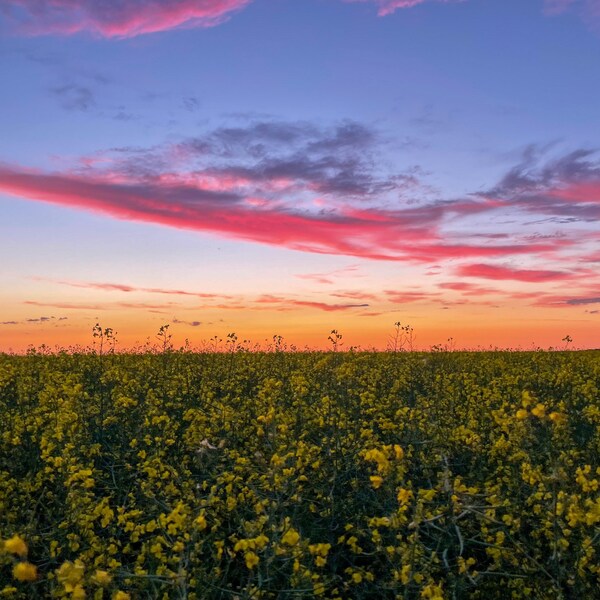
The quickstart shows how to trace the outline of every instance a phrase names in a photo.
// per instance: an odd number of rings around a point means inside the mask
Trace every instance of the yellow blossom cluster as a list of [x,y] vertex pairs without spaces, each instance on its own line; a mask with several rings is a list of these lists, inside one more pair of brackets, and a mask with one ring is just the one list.
[[0,356],[0,598],[85,600],[283,598],[448,600],[452,598],[511,600],[597,597],[600,583],[600,352],[434,352],[430,353],[298,352],[203,354],[180,352],[99,355],[32,351],[26,356]]

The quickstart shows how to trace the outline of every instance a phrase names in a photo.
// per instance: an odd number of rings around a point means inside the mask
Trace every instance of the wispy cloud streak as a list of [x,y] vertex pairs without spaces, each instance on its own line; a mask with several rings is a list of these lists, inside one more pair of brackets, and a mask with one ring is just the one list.
[[594,29],[598,29],[600,25],[600,0],[545,0],[544,8],[544,12],[548,15],[552,16],[561,14],[569,11],[573,11],[577,14]]
[[346,2],[370,2],[375,4],[378,8],[378,16],[385,16],[393,13],[397,10],[411,8],[421,4],[433,2],[441,2],[446,3],[461,2],[465,0],[343,0]]
[[434,206],[427,210],[408,208],[397,210],[371,209],[348,206],[314,212],[296,210],[266,201],[258,205],[248,202],[239,193],[207,190],[184,183],[164,183],[158,180],[130,181],[116,181],[109,177],[42,173],[2,167],[0,171],[0,191],[21,197],[99,213],[123,220],[153,223],[183,229],[207,232],[233,238],[311,252],[344,255],[383,260],[409,260],[424,262],[439,259],[525,254],[557,248],[558,240],[544,240],[518,244],[488,245],[445,242],[437,229],[446,211]]
[[191,321],[180,320],[176,318],[173,318],[172,323],[175,324],[180,324],[187,325],[191,327],[198,327],[202,325],[202,322],[197,320]]
[[118,309],[122,308],[129,309],[161,309],[170,308],[176,305],[172,302],[161,304],[154,304],[141,302],[137,303],[123,302],[109,304],[93,303],[95,304],[73,302],[51,301],[44,302],[32,300],[27,300],[22,303],[27,305],[56,308],[68,310],[89,310],[98,311]]
[[184,27],[209,27],[222,23],[233,13],[245,7],[252,0],[113,0],[106,2],[93,0],[3,0],[0,14],[13,23],[17,23],[21,32],[32,35],[54,34],[69,35],[85,31],[105,38],[126,38]]
[[[481,233],[477,224],[494,212],[523,223],[523,211],[543,218],[588,221],[600,220],[600,164],[592,151],[580,150],[542,165],[533,151],[487,191],[456,199],[432,198],[422,170],[416,165],[395,172],[385,165],[386,140],[374,128],[350,120],[327,126],[302,121],[252,120],[241,125],[220,127],[174,142],[149,148],[120,148],[83,157],[69,169],[52,173],[0,164],[0,192],[94,212],[120,219],[157,224],[314,253],[338,254],[371,259],[431,263],[453,259],[477,259],[556,252],[575,244],[568,236],[545,237],[519,233],[519,225],[510,234],[500,231]],[[324,283],[332,281],[332,274],[318,274],[312,278]],[[410,194],[405,193],[410,179]]]
[[488,264],[472,264],[459,267],[456,272],[459,276],[489,279],[494,280],[510,280],[531,283],[542,283],[580,279],[594,273],[584,272],[571,272],[543,269],[518,269],[504,266]]
[[[187,291],[186,290],[150,287],[141,287],[118,283],[102,282],[86,282],[58,280],[51,280],[55,283],[71,287],[96,290],[101,291],[130,293],[135,292],[181,296],[186,296],[205,299],[226,298],[231,298],[231,296],[219,294]],[[40,278],[36,280],[47,281],[46,279]]]
[[568,304],[573,306],[577,306],[593,304],[600,304],[600,296],[595,297],[579,298],[570,298],[565,301],[567,305]]
[[[11,32],[26,35],[72,35],[84,32],[103,38],[124,39],[142,35],[185,28],[206,28],[221,24],[226,21],[234,14],[250,5],[254,0],[111,0],[107,3],[94,0],[2,0],[0,15],[7,23]],[[596,26],[600,21],[600,2],[596,0],[545,0],[544,13],[550,16],[557,15],[573,10],[586,21]],[[445,3],[457,4],[468,0],[341,0],[346,3],[374,3],[378,16],[388,16],[400,10],[413,8],[420,5]]]
[[[183,28],[210,27],[223,23],[233,14],[248,6],[254,0],[112,0],[106,3],[95,0],[3,0],[0,14],[22,34],[31,35],[71,35],[83,32],[106,38],[129,38],[141,35]],[[388,15],[400,9],[410,8],[429,0],[343,0],[347,2],[373,2],[377,7],[379,16]],[[458,2],[462,0],[433,0],[437,2]]]
[[[161,294],[198,298],[207,301],[201,307],[195,306],[194,309],[211,309],[244,310],[260,309],[264,307],[279,311],[290,310],[294,308],[309,308],[321,310],[328,312],[345,311],[356,308],[364,308],[370,306],[364,300],[377,298],[374,294],[352,293],[332,293],[332,297],[337,297],[363,301],[350,303],[330,303],[286,296],[266,294],[253,298],[247,298],[240,295],[234,296],[226,294],[206,293],[200,293],[177,289],[133,286],[119,283],[97,282],[86,282],[59,280],[50,280],[42,278],[34,278],[39,281],[51,281],[56,284],[95,291],[102,291],[128,294],[134,292]],[[180,308],[185,308],[183,304],[172,302],[161,304],[155,304],[144,302],[113,302],[94,305],[83,303],[43,303],[27,300],[26,304],[64,308],[87,309],[142,308],[162,309],[176,306]],[[173,322],[196,326],[201,324],[196,321],[187,321],[174,319]],[[218,301],[217,305],[212,301]]]
[[543,214],[583,221],[594,221],[600,219],[600,155],[596,149],[578,149],[553,159],[544,160],[543,153],[535,146],[531,146],[523,152],[522,160],[509,170],[498,184],[484,194],[488,199],[492,199],[500,205],[515,206],[532,213]]
[[318,301],[306,300],[270,295],[266,294],[254,300],[256,304],[261,304],[270,306],[277,310],[288,310],[291,308],[311,308],[329,312],[347,311],[351,309],[361,308],[365,308],[370,305],[366,303],[330,303]]
[[323,273],[311,273],[297,274],[296,277],[300,279],[308,280],[317,283],[327,285],[333,284],[336,278],[350,275],[358,271],[358,266],[354,265],[350,265],[350,266],[335,270]]
[[61,317],[57,318],[54,316],[43,316],[39,317],[35,317],[27,318],[20,320],[15,320],[1,321],[0,324],[5,326],[20,325],[43,324],[54,323],[67,320],[69,317]]

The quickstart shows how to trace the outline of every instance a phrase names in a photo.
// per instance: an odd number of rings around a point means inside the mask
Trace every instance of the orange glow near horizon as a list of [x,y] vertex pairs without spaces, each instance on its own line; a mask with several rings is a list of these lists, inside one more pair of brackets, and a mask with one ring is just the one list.
[[[264,349],[273,344],[273,336],[280,335],[289,347],[323,350],[332,349],[328,338],[333,328],[343,335],[340,350],[354,348],[384,350],[389,347],[394,333],[394,324],[410,325],[414,331],[413,347],[416,351],[436,348],[487,350],[497,348],[524,349],[565,347],[564,337],[568,335],[574,340],[568,347],[585,349],[598,347],[597,333],[586,319],[574,318],[567,314],[571,308],[537,308],[533,319],[530,308],[493,309],[494,320],[488,318],[491,309],[467,304],[442,307],[422,304],[400,307],[391,305],[343,310],[324,310],[319,308],[277,304],[279,310],[254,302],[248,302],[246,306],[235,300],[221,306],[198,308],[193,304],[168,311],[157,302],[145,301],[135,308],[114,307],[102,310],[91,299],[87,302],[57,302],[54,307],[30,304],[14,313],[16,322],[3,324],[1,328],[0,350],[20,353],[43,344],[51,348],[91,347],[93,343],[92,329],[96,322],[116,332],[117,348],[121,350],[160,345],[156,335],[161,325],[168,325],[174,347],[179,348],[188,341],[193,349],[213,348],[217,338],[219,350],[225,349],[227,334],[236,333],[240,345],[247,339],[246,347]],[[31,318],[31,307],[42,316]]]
[[259,2],[255,0],[2,0],[0,15],[0,71],[5,92],[0,120],[0,351],[24,352],[30,346],[90,347],[94,323],[118,331],[119,349],[155,344],[157,330],[168,323],[174,345],[204,348],[232,333],[252,347],[267,347],[278,334],[296,348],[328,349],[331,329],[343,334],[342,347],[386,349],[396,322],[413,327],[415,349],[600,347],[600,133],[589,125],[600,121],[600,79],[594,76],[600,51],[600,19],[588,6],[599,0],[541,0],[537,3],[464,0],[352,0]]

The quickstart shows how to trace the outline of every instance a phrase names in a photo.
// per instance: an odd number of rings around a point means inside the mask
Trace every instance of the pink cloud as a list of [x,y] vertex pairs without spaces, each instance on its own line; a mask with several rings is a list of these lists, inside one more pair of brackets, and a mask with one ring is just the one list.
[[[377,5],[378,9],[378,15],[385,16],[393,13],[397,10],[411,8],[420,4],[431,1],[431,0],[343,0],[346,2],[371,2]],[[465,0],[432,0],[437,2],[461,2]]]
[[122,302],[107,304],[93,304],[62,302],[43,302],[28,300],[23,304],[44,307],[48,307],[73,310],[109,310],[121,308],[136,309],[159,309],[170,308],[178,304],[171,302],[161,304]]
[[[222,23],[232,14],[246,7],[254,0],[111,0],[107,3],[96,0],[3,0],[3,15],[13,23],[17,23],[20,32],[30,35],[56,34],[69,35],[86,32],[106,38],[130,38],[140,35],[182,28],[209,27]],[[459,2],[464,0],[343,0],[347,2],[374,2],[381,16],[389,15],[397,10],[409,8],[428,1],[445,2]]]
[[29,305],[43,307],[47,307],[63,309],[103,310],[107,308],[98,304],[86,304],[74,303],[52,302],[24,301],[24,304]]
[[544,7],[545,14],[554,15],[563,13],[571,9],[578,9],[584,17],[588,17],[595,18],[600,17],[600,0],[545,0]]
[[312,273],[300,274],[294,275],[298,278],[312,281],[316,283],[327,285],[328,284],[333,284],[336,277],[346,275],[358,271],[358,265],[350,265],[350,266],[323,273]]
[[495,294],[501,293],[501,291],[494,288],[489,288],[466,282],[446,282],[438,284],[438,287],[445,290],[449,290],[461,292],[464,296],[475,296]]
[[[3,17],[10,22],[12,30],[25,35],[43,35],[47,34],[66,35],[88,32],[101,37],[117,39],[132,38],[140,35],[184,28],[205,28],[223,23],[234,13],[243,9],[254,0],[112,0],[103,3],[98,0],[2,0]],[[544,11],[547,15],[556,15],[574,9],[586,20],[596,23],[600,15],[600,2],[596,0],[545,0]],[[467,0],[342,0],[347,3],[369,2],[375,5],[379,16],[389,15],[399,10],[412,8],[425,3],[459,3]]]
[[136,289],[132,287],[127,285],[120,284],[104,283],[91,283],[58,281],[57,283],[63,285],[67,285],[73,287],[93,289],[105,291],[112,291],[131,292]]
[[514,254],[533,254],[556,250],[563,246],[567,246],[573,243],[568,240],[553,240],[549,241],[534,241],[527,243],[516,243],[512,245],[494,245],[462,244],[434,243],[413,246],[410,256],[411,260],[424,263],[458,258],[491,257],[507,256]]
[[297,274],[296,277],[300,279],[309,280],[313,282],[325,285],[329,285],[334,283],[334,280],[326,274],[321,274],[316,273],[312,274]]
[[100,282],[89,282],[67,281],[59,280],[54,282],[61,285],[79,288],[99,290],[102,291],[114,291],[127,293],[136,292],[170,295],[195,297],[205,299],[226,299],[231,298],[231,296],[219,294],[194,292],[184,290],[133,286],[124,284]]
[[369,300],[373,301],[377,300],[377,296],[373,293],[360,291],[341,291],[339,292],[331,293],[331,296],[341,298],[356,300]]
[[174,306],[178,306],[178,304],[174,302],[168,302],[160,304],[155,304],[139,302],[119,302],[114,305],[119,308],[138,309],[160,309],[169,308]]
[[555,270],[533,269],[516,269],[509,267],[487,264],[472,264],[470,265],[463,265],[456,270],[457,274],[461,276],[472,277],[496,280],[511,280],[532,283],[545,283],[555,281],[560,281],[569,280],[581,277],[582,273],[577,273]]
[[598,286],[596,295],[588,296],[559,295],[555,294],[532,294],[527,298],[523,295],[513,295],[518,299],[529,299],[533,300],[532,305],[535,306],[551,308],[563,308],[567,307],[576,308],[578,307],[584,309],[588,306],[600,304],[600,286]]
[[435,297],[440,295],[435,293],[422,292],[400,291],[388,290],[384,292],[390,301],[396,304],[412,303],[415,302],[430,300]]
[[316,301],[306,300],[290,297],[265,294],[253,299],[244,299],[232,302],[216,304],[208,304],[197,308],[208,309],[231,310],[241,310],[245,311],[256,310],[262,310],[282,312],[292,311],[297,308],[309,308],[328,312],[347,311],[353,309],[366,308],[370,305],[366,303],[331,303]]
[[[123,178],[117,181],[110,175],[82,176],[69,173],[50,174],[0,166],[0,191],[20,197],[93,212],[124,220],[151,223],[182,229],[211,233],[225,237],[316,253],[337,254],[380,260],[428,262],[452,258],[501,256],[532,253],[555,249],[568,242],[559,240],[544,240],[502,245],[452,244],[446,243],[437,228],[444,213],[444,208],[418,209],[408,208],[396,210],[368,209],[342,206],[330,211],[309,212],[291,208],[276,202],[258,206],[246,203],[243,195],[232,192],[217,192],[183,184],[165,184],[152,179],[127,181]],[[473,210],[478,211],[477,203],[473,203]]]
[[[378,154],[378,132],[359,123],[344,121],[325,128],[306,122],[257,121],[244,126],[220,127],[175,144],[106,153],[104,162],[83,167],[76,161],[76,169],[50,173],[0,164],[0,191],[30,200],[48,202],[115,218],[207,233],[223,237],[307,252],[429,264],[431,274],[439,263],[459,258],[475,262],[521,254],[542,259],[547,270],[549,260],[569,261],[562,253],[584,243],[589,254],[597,240],[575,235],[546,236],[519,231],[523,212],[593,221],[600,209],[597,166],[590,151],[579,150],[535,170],[522,163],[510,170],[490,193],[470,195],[462,198],[430,200],[417,195],[409,201],[398,201],[394,175],[372,167]],[[129,286],[110,282],[64,282],[71,285],[109,291],[154,293],[211,298],[191,291]],[[299,278],[330,286],[339,277],[354,275],[355,266],[327,272],[299,274]],[[489,230],[489,214],[512,218],[516,224],[512,234]],[[316,207],[312,190],[315,183],[328,190]],[[248,147],[259,143],[264,152],[259,159],[247,153]]]
[[[136,287],[123,284],[87,282],[59,281],[54,282],[60,285],[96,290],[122,292],[126,293],[137,292],[144,292],[173,295],[180,295],[197,297],[208,300],[225,300],[225,302],[203,304],[202,306],[195,306],[194,310],[204,309],[209,310],[261,310],[290,311],[296,308],[310,308],[328,312],[345,311],[358,308],[366,308],[370,305],[364,301],[367,297],[375,299],[373,295],[366,294],[350,295],[340,294],[336,296],[359,301],[350,303],[330,303],[269,294],[264,294],[253,299],[223,294],[209,294],[159,288]],[[138,310],[186,308],[175,302],[167,302],[158,304],[143,302],[118,302],[93,304],[69,302],[40,302],[31,300],[23,302],[24,304],[42,307],[49,307],[67,309],[96,310],[113,310],[119,308]]]
[[111,0],[105,3],[94,0],[3,0],[3,9],[5,14],[20,23],[24,32],[34,35],[45,34],[59,34],[68,35],[85,31],[107,38],[128,38],[143,34],[158,32],[184,27],[209,27],[220,23],[227,19],[230,14],[245,7],[252,0]]
[[600,31],[600,0],[545,0],[544,5],[544,13],[549,16],[553,16],[562,14],[566,12],[572,12],[577,15],[594,30]]
[[600,262],[600,250],[599,250],[582,257],[581,260],[584,262],[588,263],[590,262],[595,263]]
[[340,311],[344,311],[355,308],[365,308],[370,305],[365,303],[359,304],[332,304],[313,301],[309,301],[295,300],[290,302],[295,306],[313,308],[321,310],[328,312]]
[[568,185],[555,189],[550,190],[548,194],[552,197],[571,202],[589,204],[600,204],[600,181],[593,181],[591,182],[587,182]]
[[577,2],[577,0],[544,0],[544,9],[547,14],[557,14],[561,13],[565,11]]
[[196,308],[207,309],[233,310],[248,310],[252,308],[247,305],[240,302],[235,303],[224,303],[213,305],[207,305]]
[[423,226],[416,227],[393,212],[373,211],[349,211],[327,216],[294,213],[279,209],[248,206],[238,196],[180,186],[122,184],[67,175],[47,175],[0,168],[0,189],[5,192],[24,197],[105,214],[121,219],[162,224],[178,228],[212,232],[231,237],[320,253],[336,253],[376,258],[399,259],[402,248],[395,240],[427,238],[431,236]]
[[303,307],[312,308],[328,312],[343,311],[349,310],[355,308],[365,308],[369,306],[367,303],[353,304],[349,304],[329,303],[296,299],[270,295],[266,294],[255,300],[256,304],[262,304],[273,305],[276,310],[288,310],[294,307]]

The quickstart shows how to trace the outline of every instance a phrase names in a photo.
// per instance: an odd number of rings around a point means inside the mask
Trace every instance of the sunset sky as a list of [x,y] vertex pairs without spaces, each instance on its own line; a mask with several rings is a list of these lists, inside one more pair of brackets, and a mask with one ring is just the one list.
[[29,346],[91,344],[94,323],[116,329],[121,349],[154,340],[160,325],[169,324],[176,347],[188,339],[193,346],[230,333],[263,344],[277,333],[296,346],[326,347],[328,332],[336,328],[347,346],[385,348],[396,321],[414,326],[417,348],[453,341],[458,348],[562,346],[568,334],[576,347],[600,347],[600,0],[1,0],[0,17],[0,350],[25,351]]

